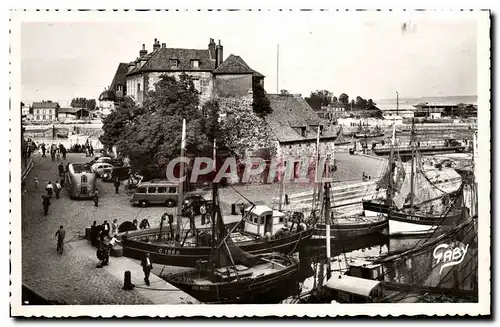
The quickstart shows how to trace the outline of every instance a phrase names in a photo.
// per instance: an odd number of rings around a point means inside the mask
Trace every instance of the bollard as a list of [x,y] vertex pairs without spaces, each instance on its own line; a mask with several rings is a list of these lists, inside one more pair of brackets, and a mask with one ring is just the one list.
[[129,271],[125,271],[124,276],[124,283],[123,290],[131,290],[133,289],[135,285],[132,284],[131,279],[131,272]]

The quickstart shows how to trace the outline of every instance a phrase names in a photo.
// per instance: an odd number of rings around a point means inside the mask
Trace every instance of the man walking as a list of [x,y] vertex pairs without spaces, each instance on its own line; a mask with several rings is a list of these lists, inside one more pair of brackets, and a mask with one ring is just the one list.
[[204,225],[206,224],[206,215],[207,211],[205,205],[206,204],[202,204],[200,207],[201,220],[201,224]]
[[98,207],[98,199],[99,201],[98,189],[96,188],[94,192],[92,194],[93,199],[95,207]]
[[102,226],[101,239],[102,242],[105,236],[109,238],[110,228],[110,226],[106,219],[104,222]]
[[56,181],[55,186],[55,191],[56,199],[59,199],[60,192],[62,187],[60,183],[58,182],[60,181]]
[[57,252],[58,254],[62,254],[63,252],[63,244],[65,236],[65,230],[63,229],[63,225],[61,225],[59,229],[59,230],[56,231],[55,235],[57,238]]
[[150,286],[149,276],[153,266],[151,262],[149,253],[146,253],[144,258],[141,263],[141,264],[143,268],[144,276],[144,280],[147,286]]
[[46,157],[45,152],[46,154],[46,148],[44,142],[41,146],[42,152],[42,157]]
[[42,202],[44,210],[44,214],[46,217],[48,213],[48,209],[50,205],[50,200],[48,196],[48,195],[45,194],[42,196],[43,202]]
[[47,194],[49,198],[51,198],[53,193],[53,186],[51,182],[52,181],[49,181],[46,187]]
[[65,177],[64,176],[64,167],[62,163],[61,162],[58,166],[58,173],[61,178]]
[[119,191],[120,181],[118,177],[116,177],[114,183],[115,190],[115,194],[119,194]]

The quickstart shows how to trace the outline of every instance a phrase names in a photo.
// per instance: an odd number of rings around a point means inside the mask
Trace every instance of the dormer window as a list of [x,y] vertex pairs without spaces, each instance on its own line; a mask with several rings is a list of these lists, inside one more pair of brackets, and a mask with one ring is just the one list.
[[319,125],[319,131],[320,135],[323,135],[323,125]]
[[196,60],[191,60],[191,68],[199,68],[199,60],[198,60],[194,59]]
[[178,68],[179,61],[176,59],[170,59],[170,64],[171,68]]
[[301,127],[301,133],[302,137],[306,137],[307,135],[306,127]]

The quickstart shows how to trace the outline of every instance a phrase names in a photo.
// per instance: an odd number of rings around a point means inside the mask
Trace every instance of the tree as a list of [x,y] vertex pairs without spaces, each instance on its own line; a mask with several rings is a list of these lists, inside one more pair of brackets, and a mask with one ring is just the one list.
[[338,104],[338,98],[335,96],[333,96],[332,100],[332,104]]
[[371,108],[377,104],[375,103],[374,103],[372,99],[369,99],[367,102],[367,107],[370,108]]
[[367,108],[367,101],[361,97],[359,96],[356,97],[355,107],[358,109],[363,109]]
[[[147,93],[143,105],[139,107],[128,102],[106,118],[103,125],[104,135],[100,138],[107,146],[116,145],[118,151],[129,157],[132,169],[140,172],[150,177],[164,176],[166,166],[174,158],[180,155],[182,121],[186,118],[186,156],[211,156],[212,146],[208,132],[213,133],[216,129],[210,124],[215,124],[213,119],[208,124],[199,107],[199,101],[198,94],[190,77],[184,74],[178,79],[164,75],[156,85],[155,90]],[[214,103],[210,103],[212,113],[218,108]]]
[[94,110],[96,107],[96,101],[95,99],[77,98],[73,98],[71,101],[70,106],[74,108],[85,108],[90,110]]
[[322,107],[327,106],[332,102],[333,93],[327,90],[315,90],[317,91],[311,92],[310,96],[305,98],[306,102],[310,105],[312,109],[316,110],[320,110]]
[[269,99],[268,99],[265,91],[261,84],[255,81],[253,83],[253,110],[259,117],[263,118],[267,115],[272,112],[272,108],[271,108]]
[[343,107],[347,107],[349,103],[349,97],[346,93],[342,93],[339,97],[339,99],[338,99],[340,103],[341,104],[345,106]]
[[350,107],[351,111],[354,107],[355,109],[356,104],[355,100],[353,100],[355,99],[351,100]]

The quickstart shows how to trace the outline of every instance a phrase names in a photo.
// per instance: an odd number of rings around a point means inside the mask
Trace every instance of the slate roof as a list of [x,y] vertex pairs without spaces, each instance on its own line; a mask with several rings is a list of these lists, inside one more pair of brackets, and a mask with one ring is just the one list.
[[115,93],[111,90],[104,90],[100,95],[98,99],[100,101],[115,101],[116,99]]
[[[135,68],[126,75],[133,75],[141,72],[162,71],[213,71],[215,68],[215,60],[210,57],[209,49],[190,49],[168,48],[160,48],[158,49],[142,58],[142,59],[146,61],[143,65]],[[195,68],[191,66],[191,60],[199,60],[199,67]],[[177,67],[172,67],[170,60],[175,59],[179,61]],[[135,62],[141,61],[139,57]]]
[[112,82],[110,86],[110,90],[116,90],[116,86],[119,85],[125,86],[126,84],[126,77],[128,69],[128,64],[126,63],[120,63],[115,73],[115,75]]
[[231,54],[226,60],[215,69],[214,74],[251,74],[256,77],[263,77],[265,76],[249,67],[243,59],[239,56]]
[[59,106],[60,105],[56,102],[33,102],[32,107],[33,108],[58,108]]
[[[324,130],[321,138],[327,138],[336,137],[336,133],[330,132],[326,127],[326,121],[322,120],[303,98],[299,96],[288,95],[286,96],[274,94],[267,94],[273,112],[266,116],[266,120],[279,142],[289,142],[309,140],[316,140],[317,134],[317,130],[313,129],[319,125],[323,125]],[[307,136],[303,137],[299,128],[306,127]]]
[[59,108],[58,112],[60,113],[58,114],[64,113],[75,114],[82,110],[85,111],[89,112],[89,110],[85,108],[75,108],[69,107],[67,108]]

